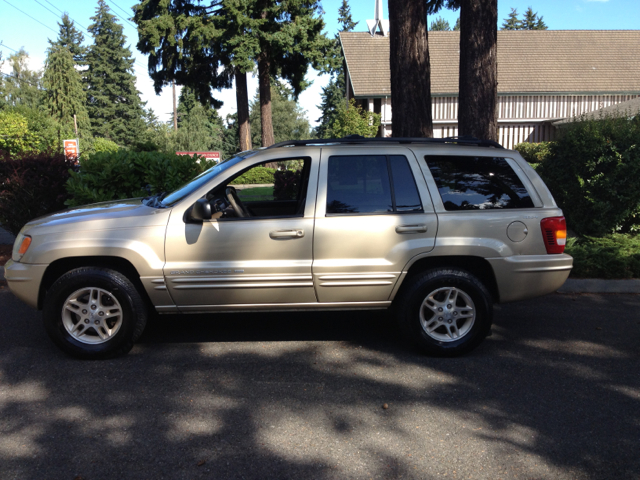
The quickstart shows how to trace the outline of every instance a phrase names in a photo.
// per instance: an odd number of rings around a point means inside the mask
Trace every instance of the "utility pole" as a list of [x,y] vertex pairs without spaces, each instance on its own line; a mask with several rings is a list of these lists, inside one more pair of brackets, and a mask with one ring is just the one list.
[[177,115],[176,94],[176,90],[175,81],[172,81],[173,97],[173,117],[174,131],[178,132],[177,131],[178,129],[177,122]]

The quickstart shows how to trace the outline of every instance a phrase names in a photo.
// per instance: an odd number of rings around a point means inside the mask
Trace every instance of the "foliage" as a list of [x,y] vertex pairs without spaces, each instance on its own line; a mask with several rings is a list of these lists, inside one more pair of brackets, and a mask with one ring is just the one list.
[[62,154],[40,153],[34,153],[11,159],[6,153],[0,160],[0,223],[13,234],[17,234],[25,223],[37,217],[66,208],[64,203],[68,196],[64,185],[69,176],[69,171],[72,166],[71,162],[67,161]]
[[501,28],[503,30],[547,30],[548,28],[544,22],[542,16],[538,16],[536,11],[535,13],[530,6],[523,15],[522,19],[518,19],[517,8],[511,8],[511,11],[506,19],[504,19]]
[[342,105],[339,110],[334,122],[330,127],[327,133],[327,138],[341,138],[355,134],[367,137],[376,137],[381,121],[381,115],[372,112],[363,110],[360,106],[356,106],[355,100],[351,99],[348,107]]
[[33,107],[29,107],[25,105],[19,105],[15,107],[6,108],[5,111],[16,113],[25,118],[28,126],[28,132],[30,139],[30,146],[26,151],[35,151],[40,152],[52,150],[58,146],[58,134],[56,122],[41,108]]
[[47,92],[44,98],[44,107],[47,113],[57,122],[59,142],[64,138],[75,137],[75,131],[74,114],[76,118],[79,134],[83,136],[90,136],[90,122],[85,105],[86,97],[83,89],[81,76],[75,68],[73,57],[68,49],[54,43],[49,49],[42,81],[43,86]]
[[532,143],[524,142],[516,145],[514,149],[519,152],[526,161],[531,164],[536,164],[544,162],[549,156],[552,142],[548,142]]
[[279,170],[274,173],[274,186],[273,193],[275,200],[289,200],[296,199],[296,194],[300,188],[302,174],[302,170]]
[[565,252],[574,257],[574,266],[571,273],[571,277],[586,278],[603,278],[607,279],[620,278],[640,278],[640,237],[633,235],[614,234],[600,238],[586,237],[578,239],[570,239]]
[[439,17],[432,21],[429,28],[429,31],[450,31],[452,30],[448,21],[442,17],[440,15]]
[[[306,112],[293,100],[293,92],[287,86],[277,81],[272,84],[271,90],[272,108],[272,120],[274,132],[274,139],[275,143],[288,140],[305,139],[310,138],[310,124],[306,117]],[[260,102],[257,97],[251,104],[250,111],[250,116],[252,139],[253,144],[260,144],[261,132],[260,109]]]
[[6,110],[0,112],[0,151],[5,152],[10,159],[16,155],[35,150],[34,146],[36,142],[36,138],[34,134],[29,131],[27,119],[23,116],[16,112]]
[[214,164],[202,158],[155,152],[136,152],[122,149],[115,152],[104,152],[96,153],[81,161],[79,172],[71,172],[71,177],[67,183],[67,189],[71,197],[65,204],[75,206],[103,201],[139,197],[164,192],[171,192]]
[[456,20],[456,22],[453,28],[453,31],[460,31],[460,18],[459,16]]
[[87,92],[87,107],[93,135],[108,138],[121,145],[132,146],[137,142],[145,130],[143,105],[135,85],[135,77],[133,73],[133,60],[130,49],[125,46],[125,39],[122,26],[116,22],[104,0],[99,0],[96,15],[90,18],[94,21],[89,27],[94,43],[90,46],[86,56],[87,69],[85,73],[85,81]]
[[[333,52],[334,63],[331,69],[331,77],[327,85],[323,87],[321,95],[322,101],[320,107],[322,114],[318,120],[319,124],[315,129],[315,133],[318,138],[327,138],[327,133],[330,126],[334,121],[341,105],[345,103],[346,91],[346,85],[344,67],[344,59],[341,49],[338,35],[336,34],[334,41],[334,54]],[[343,0],[339,12],[338,22],[340,31],[345,32],[351,31],[357,26],[358,22],[354,22],[351,13],[347,0]]]
[[38,71],[31,71],[28,67],[29,54],[23,49],[21,49],[16,53],[10,55],[7,60],[12,70],[4,79],[0,96],[4,105],[13,107],[20,106],[32,108],[37,108],[41,101],[42,96],[41,81],[41,73]]
[[255,167],[237,178],[231,183],[232,185],[255,184],[274,184],[274,175],[277,169],[265,167]]
[[601,236],[616,232],[625,233],[637,229],[640,198],[640,119],[614,118],[607,117],[599,120],[585,120],[573,122],[565,127],[556,142],[552,143],[550,157],[537,169],[567,217],[569,227],[581,235]]
[[58,36],[55,42],[50,40],[49,39],[50,46],[60,46],[69,50],[76,65],[84,65],[84,58],[88,48],[82,46],[84,39],[84,35],[80,31],[76,29],[73,20],[72,21],[66,12],[61,16],[62,23],[58,22],[59,30]]

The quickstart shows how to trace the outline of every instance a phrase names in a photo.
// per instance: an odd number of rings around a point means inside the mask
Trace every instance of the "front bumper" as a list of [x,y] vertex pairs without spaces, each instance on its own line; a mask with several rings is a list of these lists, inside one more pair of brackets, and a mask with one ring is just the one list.
[[569,276],[573,263],[573,258],[566,254],[548,255],[528,255],[493,258],[486,259],[493,268],[499,292],[499,302],[503,303],[531,298],[554,292],[561,287]]
[[5,278],[9,288],[14,295],[24,302],[34,308],[38,308],[38,300],[41,282],[48,265],[44,264],[25,264],[9,260],[5,265]]

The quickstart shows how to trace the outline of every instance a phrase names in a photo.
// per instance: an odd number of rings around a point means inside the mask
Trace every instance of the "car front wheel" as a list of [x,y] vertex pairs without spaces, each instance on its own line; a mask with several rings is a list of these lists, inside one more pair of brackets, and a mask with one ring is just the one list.
[[84,267],[69,271],[58,279],[46,294],[43,311],[43,319],[46,331],[55,344],[68,354],[78,358],[93,359],[109,358],[125,354],[131,349],[136,338],[140,336],[146,324],[147,314],[145,303],[136,288],[128,278],[120,273],[111,269],[95,267]]
[[485,286],[474,276],[463,270],[442,268],[424,272],[409,279],[405,289],[398,299],[398,319],[406,337],[424,352],[436,356],[455,356],[469,352],[479,345],[490,331],[493,311],[491,297]]

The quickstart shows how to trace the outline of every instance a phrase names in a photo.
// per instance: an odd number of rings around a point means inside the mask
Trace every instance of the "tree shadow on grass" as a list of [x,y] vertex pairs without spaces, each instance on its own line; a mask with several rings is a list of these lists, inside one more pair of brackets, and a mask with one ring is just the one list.
[[456,477],[487,478],[636,478],[640,469],[640,381],[639,377],[640,301],[637,296],[557,296],[498,307],[493,336],[467,357],[449,359],[427,358],[406,347],[385,312],[249,314],[162,317],[149,326],[140,342],[127,357],[101,362],[77,361],[64,356],[51,345],[41,329],[39,316],[4,294],[0,346],[0,478],[153,478],[416,478]]

